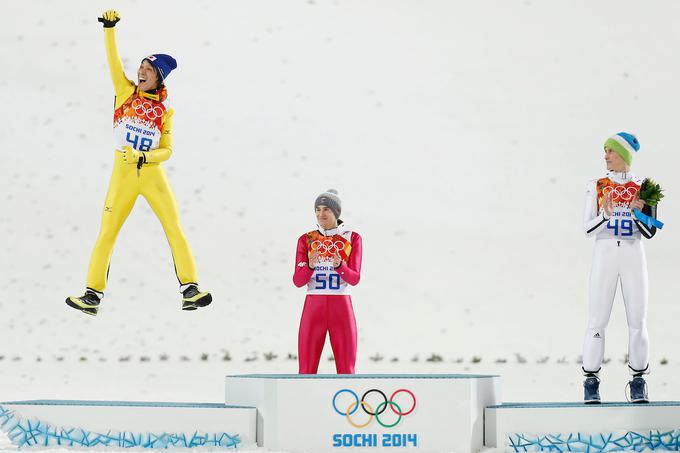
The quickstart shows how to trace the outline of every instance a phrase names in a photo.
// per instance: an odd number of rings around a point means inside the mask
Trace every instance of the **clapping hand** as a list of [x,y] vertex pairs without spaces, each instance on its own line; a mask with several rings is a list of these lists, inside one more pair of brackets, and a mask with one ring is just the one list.
[[336,252],[333,257],[333,264],[334,268],[335,268],[339,267],[342,263],[342,259],[338,253]]
[[614,207],[613,206],[613,195],[611,191],[604,195],[603,206],[604,213],[605,213],[607,217],[611,217],[612,216]]
[[634,199],[630,206],[631,210],[633,209],[637,209],[641,211],[644,208],[645,202],[641,200],[640,201],[639,194],[640,193],[636,194]]
[[313,269],[318,265],[319,259],[319,254],[317,251],[313,251],[309,257],[309,267]]

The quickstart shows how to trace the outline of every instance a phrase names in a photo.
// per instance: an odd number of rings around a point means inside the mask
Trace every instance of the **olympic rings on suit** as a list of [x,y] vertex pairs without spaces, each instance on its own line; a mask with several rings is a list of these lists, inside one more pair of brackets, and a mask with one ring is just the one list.
[[153,106],[149,101],[143,101],[136,97],[132,103],[132,107],[137,115],[140,116],[144,115],[148,119],[151,121],[157,120],[156,119],[163,116],[164,111],[159,105]]
[[615,199],[617,198],[623,201],[631,201],[639,191],[636,187],[628,187],[620,185],[616,186],[606,186],[602,191],[603,194],[606,195],[612,192]]
[[[400,423],[402,417],[409,415],[415,410],[417,403],[416,397],[411,390],[401,388],[393,392],[389,399],[381,390],[373,388],[365,392],[359,400],[358,394],[349,389],[341,389],[334,394],[332,401],[332,406],[336,413],[347,418],[348,422],[353,426],[357,428],[363,428],[367,426],[372,422],[373,418],[382,426],[390,429]],[[407,393],[412,399],[412,404],[409,410],[403,411],[399,404],[394,401],[395,397],[401,393]],[[354,401],[350,403],[344,412],[337,408],[337,397],[343,393],[347,393],[353,396]],[[351,416],[358,410],[359,405],[369,417],[368,421],[362,424],[356,423]],[[387,423],[380,419],[380,415],[384,413],[388,406],[394,414],[399,418],[392,424]],[[372,393],[378,393],[383,397],[383,401],[378,404],[374,409],[366,400],[367,396]]]
[[344,249],[345,245],[343,242],[338,240],[334,242],[332,240],[328,239],[323,241],[317,240],[312,242],[312,249],[317,251],[322,254],[327,253],[333,254],[339,252]]

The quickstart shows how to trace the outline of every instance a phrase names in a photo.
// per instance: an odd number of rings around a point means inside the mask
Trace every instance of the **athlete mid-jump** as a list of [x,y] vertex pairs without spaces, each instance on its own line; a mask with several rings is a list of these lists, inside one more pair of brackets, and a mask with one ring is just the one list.
[[175,59],[165,54],[155,54],[144,57],[137,71],[138,85],[127,79],[117,49],[114,26],[121,19],[116,11],[108,10],[98,20],[103,23],[107,58],[115,92],[115,106],[113,124],[115,148],[114,166],[104,206],[99,234],[90,260],[85,295],[78,297],[68,297],[65,302],[70,306],[90,315],[96,315],[106,286],[111,255],[116,237],[139,195],[145,198],[160,221],[170,246],[182,295],[182,310],[192,310],[210,304],[212,298],[209,293],[199,291],[195,260],[180,224],[178,206],[161,163],[169,159],[172,153],[172,130],[174,110],[165,105],[167,94],[164,81],[177,66]]
[[298,239],[293,280],[297,287],[307,286],[307,294],[301,318],[298,338],[299,374],[316,374],[327,332],[333,349],[337,374],[354,374],[357,348],[357,330],[350,292],[350,287],[359,284],[362,258],[362,240],[359,234],[346,228],[339,218],[341,211],[341,201],[336,191],[331,189],[318,196],[315,202],[316,217],[319,228],[304,234]]
[[638,219],[632,210],[639,210],[645,215],[656,218],[656,207],[647,205],[639,197],[643,179],[635,177],[631,172],[632,157],[640,148],[637,138],[631,134],[622,132],[609,138],[604,144],[604,156],[608,173],[603,177],[589,182],[586,192],[584,226],[586,234],[596,237],[590,279],[588,320],[583,349],[584,399],[586,403],[599,403],[599,373],[603,359],[605,343],[605,331],[608,324],[617,287],[620,280],[629,330],[629,369],[634,379],[629,382],[631,402],[648,402],[646,385],[643,375],[649,373],[649,344],[647,328],[648,282],[646,258],[641,237],[652,238],[657,229]]

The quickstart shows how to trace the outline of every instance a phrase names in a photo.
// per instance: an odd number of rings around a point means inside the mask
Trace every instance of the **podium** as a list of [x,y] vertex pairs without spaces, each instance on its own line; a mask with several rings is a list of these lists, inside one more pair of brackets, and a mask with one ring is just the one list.
[[269,449],[296,452],[331,452],[340,450],[363,451],[386,451],[390,450],[428,452],[473,452],[483,448],[483,425],[484,407],[500,403],[500,377],[489,375],[423,374],[405,375],[276,375],[255,374],[226,377],[226,404],[257,407],[257,444]]
[[195,447],[235,448],[244,445],[252,445],[255,441],[256,408],[229,406],[223,404],[197,403],[161,403],[105,401],[33,400],[35,401],[0,402],[0,429],[6,433],[12,443],[20,448],[31,447],[88,447],[142,448]]
[[207,447],[212,450],[247,448],[256,444],[267,449],[297,453],[392,451],[421,452],[475,452],[487,447],[509,451],[582,451],[586,452],[607,451],[680,450],[680,402],[653,402],[648,404],[608,403],[589,405],[581,403],[501,403],[501,377],[494,375],[423,374],[393,375],[342,375],[250,374],[225,377],[225,403],[187,403],[45,400],[0,402],[0,430],[6,433],[13,444],[20,448],[36,447],[87,448],[97,447],[154,449]]
[[646,404],[616,403],[606,403],[589,405],[581,403],[515,403],[496,405],[485,408],[485,437],[487,447],[503,448],[507,451],[619,451],[625,450],[640,451],[647,449],[678,450],[680,446],[680,402],[653,402]]

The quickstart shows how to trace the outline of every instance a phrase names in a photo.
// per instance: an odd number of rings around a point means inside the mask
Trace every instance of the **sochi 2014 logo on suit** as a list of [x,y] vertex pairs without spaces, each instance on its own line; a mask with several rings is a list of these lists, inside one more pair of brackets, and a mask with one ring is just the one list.
[[[368,390],[359,398],[358,394],[352,390],[346,388],[337,391],[332,398],[332,406],[335,412],[341,416],[345,417],[349,424],[356,428],[365,428],[371,425],[374,419],[381,426],[385,428],[392,428],[398,425],[402,420],[402,418],[412,414],[416,408],[417,402],[416,397],[412,391],[404,388],[396,389],[388,399],[384,392],[378,389],[374,388]],[[350,395],[353,399],[346,407],[338,408],[339,397],[344,394]],[[410,397],[410,406],[401,407],[394,399],[399,395],[404,395],[405,399]],[[360,410],[368,416],[367,420],[362,423],[355,420],[358,418],[355,414]],[[387,417],[384,413],[389,410],[393,415],[392,418],[396,415],[396,420],[391,423],[387,421]],[[371,398],[378,398],[382,397],[382,401],[372,404],[368,401],[368,397],[373,394],[375,396]]]

